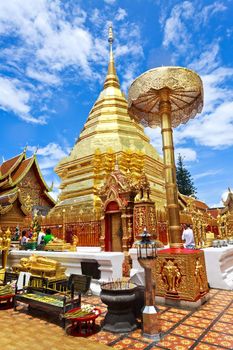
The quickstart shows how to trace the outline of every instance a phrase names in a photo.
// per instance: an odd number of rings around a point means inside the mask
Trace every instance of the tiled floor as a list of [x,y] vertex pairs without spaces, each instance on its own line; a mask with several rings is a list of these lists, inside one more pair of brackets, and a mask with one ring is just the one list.
[[[76,337],[67,336],[61,327],[54,323],[54,319],[43,314],[35,313],[37,314],[28,313],[23,306],[18,313],[11,310],[0,310],[0,349],[9,350],[27,350],[31,349],[36,350],[86,350],[90,349],[102,350],[107,349],[106,345],[119,350],[124,349],[135,350],[133,349],[154,350],[158,349],[171,350],[184,350],[189,349],[202,350],[233,349],[233,291],[211,290],[210,292],[211,296],[210,300],[196,311],[187,310],[161,306],[160,308],[162,327],[162,337],[160,341],[156,343],[141,335],[141,330],[139,329],[127,334],[115,334],[101,330],[97,333],[85,339]],[[106,312],[106,307],[101,302],[98,297],[85,297],[82,302],[97,306],[103,311],[102,315],[98,318],[97,324],[100,326]]]

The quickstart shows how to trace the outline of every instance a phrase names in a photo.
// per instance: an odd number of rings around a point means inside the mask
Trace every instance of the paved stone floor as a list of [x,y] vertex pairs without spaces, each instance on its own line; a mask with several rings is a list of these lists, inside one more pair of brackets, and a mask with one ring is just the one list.
[[[211,296],[210,300],[196,311],[159,306],[161,314],[162,328],[162,340],[156,343],[146,338],[142,338],[140,329],[128,334],[114,334],[100,330],[99,332],[85,339],[65,335],[64,331],[55,321],[52,317],[41,313],[28,312],[24,306],[19,306],[19,311],[15,312],[12,309],[8,310],[0,310],[0,350],[77,350],[102,350],[109,349],[106,344],[114,349],[127,349],[132,350],[136,349],[151,350],[160,349],[173,350],[184,350],[189,349],[202,350],[233,349],[233,291],[213,290],[210,291]],[[102,311],[102,315],[97,320],[100,325],[106,311],[106,307],[101,302],[98,297],[85,297],[82,302],[98,306]]]

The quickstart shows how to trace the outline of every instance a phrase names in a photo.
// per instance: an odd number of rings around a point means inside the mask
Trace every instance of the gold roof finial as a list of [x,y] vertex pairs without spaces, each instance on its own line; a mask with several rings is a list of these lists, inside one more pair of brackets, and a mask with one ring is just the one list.
[[109,28],[108,42],[109,42],[111,46],[114,40],[113,32],[112,27],[112,23],[110,23]]
[[108,40],[110,47],[110,61],[114,61],[113,54],[112,46],[114,41],[113,31],[112,26],[112,22],[109,27],[108,36]]
[[23,150],[23,153],[25,153],[25,155],[28,147],[28,145],[27,143]]
[[116,72],[114,64],[114,59],[112,46],[114,41],[114,38],[112,24],[110,24],[108,34],[108,40],[110,49],[109,62],[107,76],[104,84],[104,88],[106,88],[110,86],[120,88],[119,81]]

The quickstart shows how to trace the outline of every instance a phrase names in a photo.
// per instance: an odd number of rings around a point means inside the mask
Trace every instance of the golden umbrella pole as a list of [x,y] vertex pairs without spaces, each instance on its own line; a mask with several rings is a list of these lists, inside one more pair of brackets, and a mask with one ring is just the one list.
[[169,224],[168,231],[170,246],[172,248],[179,248],[183,247],[180,231],[180,225],[179,208],[177,191],[176,180],[176,171],[174,153],[173,139],[173,135],[171,119],[171,104],[169,100],[169,89],[165,88],[160,91],[160,95],[159,112],[161,120],[161,130],[163,145],[164,166],[165,180],[166,194],[167,202],[168,224]]

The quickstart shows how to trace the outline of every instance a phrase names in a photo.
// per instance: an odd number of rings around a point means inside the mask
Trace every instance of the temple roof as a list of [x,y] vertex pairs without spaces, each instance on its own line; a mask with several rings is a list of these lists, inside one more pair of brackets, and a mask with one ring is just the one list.
[[[30,158],[26,158],[26,154],[25,150],[21,154],[14,157],[4,162],[0,166],[0,210],[2,206],[6,209],[8,207],[18,198],[21,203],[19,191],[19,184],[24,177],[28,174],[29,170],[33,167],[36,175],[41,185],[43,193],[50,203],[54,206],[55,202],[49,194],[50,190],[43,177],[40,170],[37,160],[36,155],[34,155]],[[2,209],[0,211],[2,214]]]
[[26,158],[25,152],[22,153],[8,160],[3,162],[0,166],[0,181],[5,178],[13,171],[22,160]]
[[[203,211],[203,210],[206,211],[209,209],[208,205],[202,201],[201,201],[197,199],[193,198],[193,202],[196,208]],[[178,195],[179,203],[182,204],[183,209],[186,208],[187,205],[190,198],[189,196],[184,195],[180,193]]]
[[1,215],[5,214],[9,211],[10,211],[12,207],[14,202],[17,200],[21,209],[25,216],[29,214],[26,208],[20,195],[20,193],[17,188],[12,189],[14,190],[6,191],[0,195],[0,213]]

